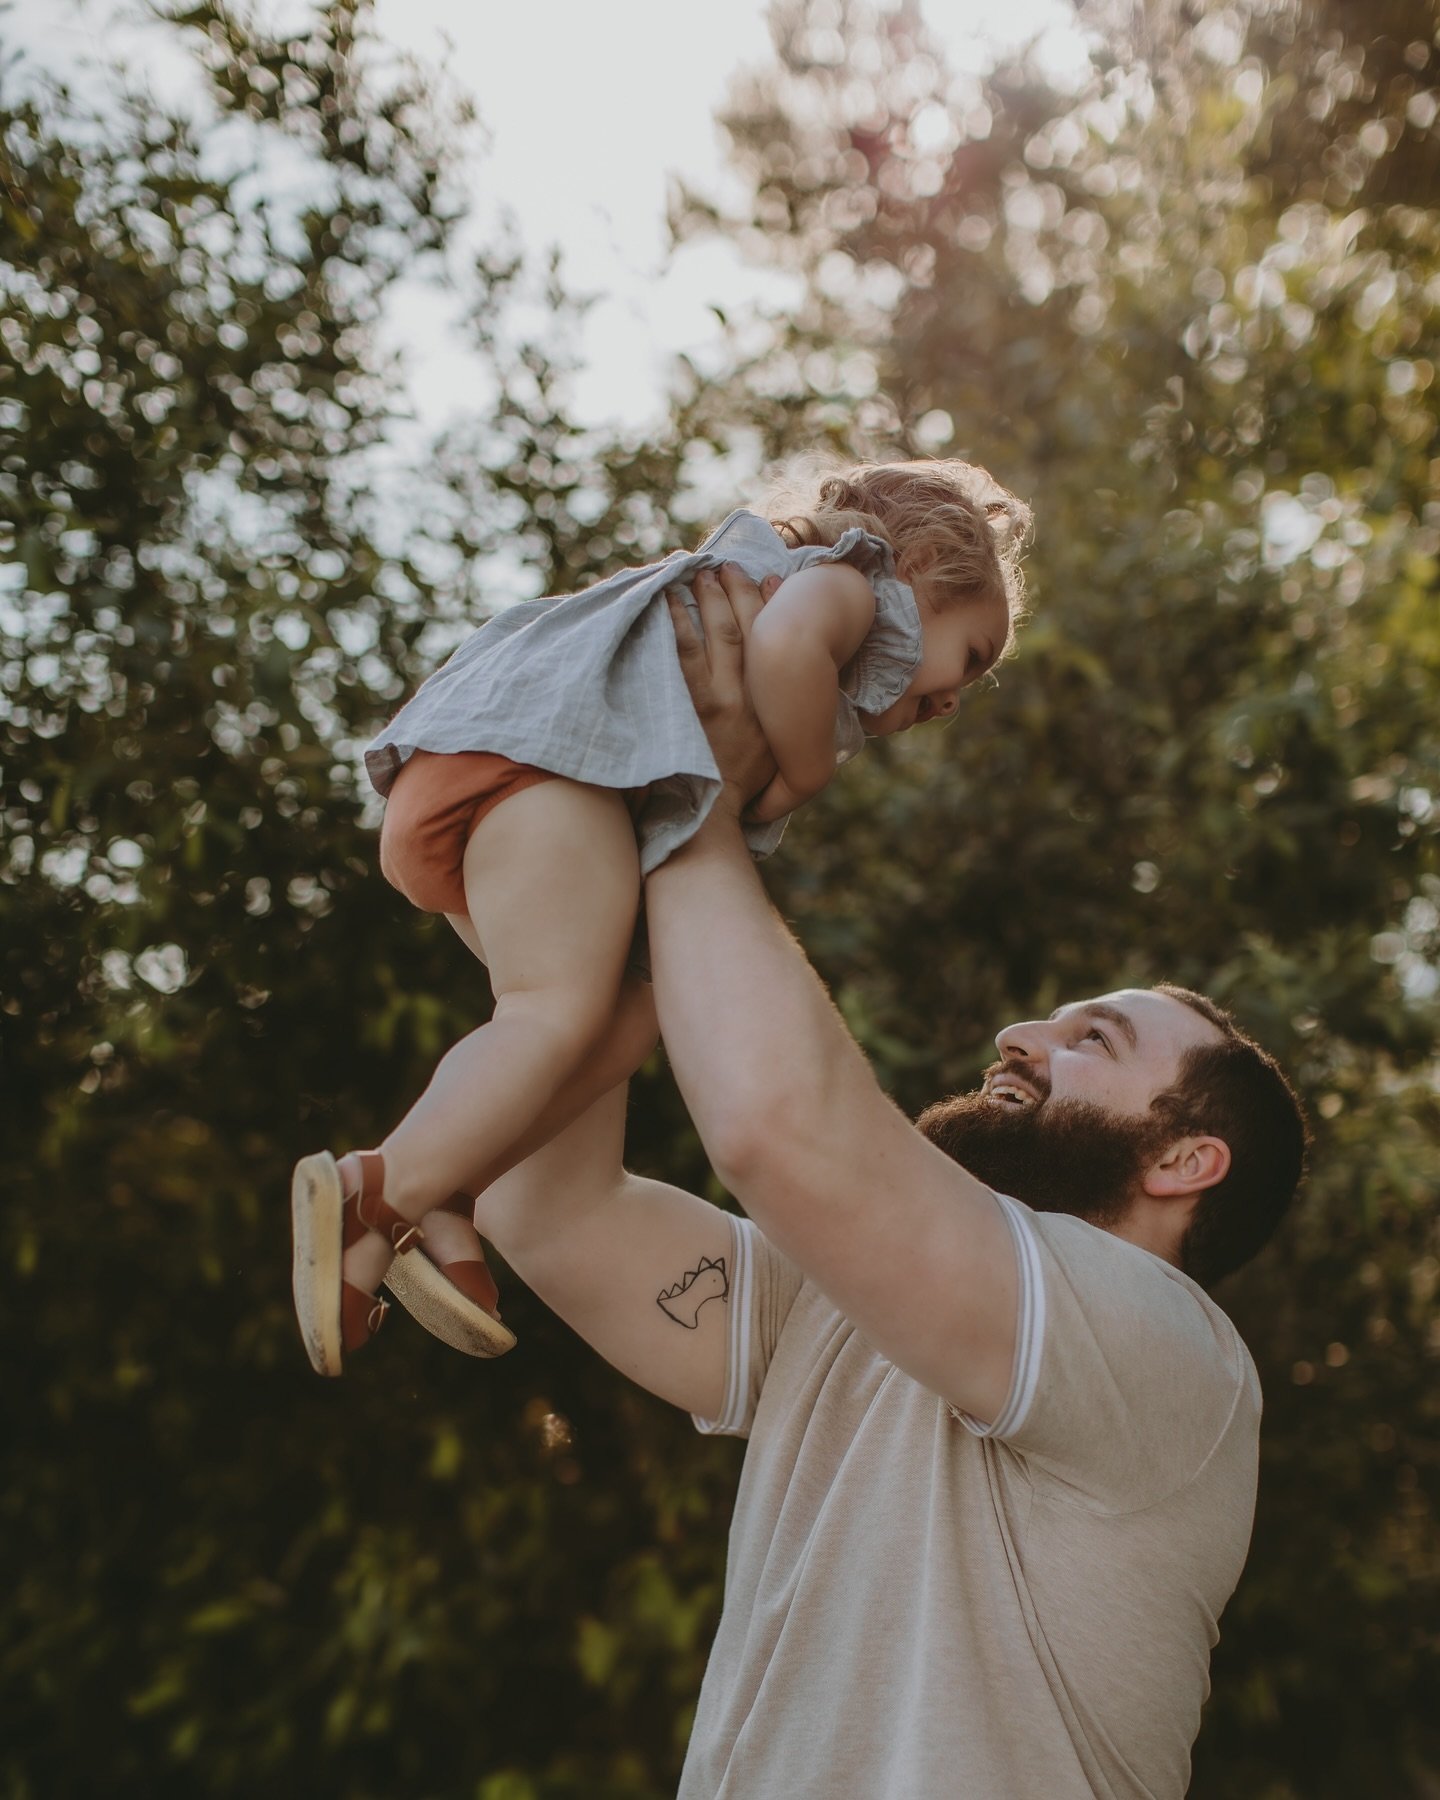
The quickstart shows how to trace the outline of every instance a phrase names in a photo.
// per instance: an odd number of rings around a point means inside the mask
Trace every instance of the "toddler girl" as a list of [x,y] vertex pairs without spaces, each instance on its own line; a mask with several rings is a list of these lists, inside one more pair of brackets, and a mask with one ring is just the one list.
[[498,614],[456,650],[366,751],[367,772],[389,801],[379,846],[382,871],[418,907],[443,914],[490,971],[494,1016],[444,1056],[428,1088],[377,1151],[308,1155],[296,1167],[292,1193],[295,1304],[312,1366],[330,1376],[378,1329],[388,1305],[375,1294],[382,1280],[436,1336],[473,1355],[495,1355],[513,1346],[472,1222],[472,1197],[559,1129],[593,1099],[598,1044],[612,1084],[616,1043],[633,1045],[637,1064],[654,1040],[649,992],[628,970],[644,876],[696,832],[722,786],[680,670],[667,594],[695,606],[689,585],[726,561],[777,587],[753,627],[744,676],[778,773],[749,809],[745,834],[756,857],[776,848],[789,812],[819,792],[869,735],[890,735],[953,713],[960,693],[1008,650],[1022,603],[1019,557],[1030,513],[984,471],[954,460],[859,466],[811,483],[809,505],[774,522],[736,511],[696,550],[614,576],[579,594],[516,605]]

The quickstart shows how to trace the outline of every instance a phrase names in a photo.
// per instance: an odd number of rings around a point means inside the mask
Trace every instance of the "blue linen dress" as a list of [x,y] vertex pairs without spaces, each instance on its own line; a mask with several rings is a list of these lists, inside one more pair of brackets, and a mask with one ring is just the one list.
[[[869,576],[877,601],[874,623],[847,671],[836,714],[836,760],[845,762],[864,745],[860,713],[881,713],[905,692],[922,658],[921,621],[912,590],[897,578],[890,545],[855,527],[833,545],[791,549],[766,520],[737,510],[696,550],[677,552],[656,564],[621,572],[576,595],[544,598],[506,608],[465,640],[365,750],[366,772],[383,796],[413,752],[491,752],[586,783],[625,790],[649,787],[636,819],[642,874],[653,870],[695,833],[721,791],[720,777],[680,669],[665,593],[676,588],[697,617],[689,582],[699,570],[734,561],[756,582],[824,562],[847,561]],[[744,827],[751,854],[765,857],[778,846],[787,819]]]

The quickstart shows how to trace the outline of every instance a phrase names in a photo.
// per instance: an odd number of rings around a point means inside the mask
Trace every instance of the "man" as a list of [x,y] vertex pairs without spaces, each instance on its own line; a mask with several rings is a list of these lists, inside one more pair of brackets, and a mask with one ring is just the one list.
[[[731,571],[699,587],[705,644],[676,616],[680,653],[727,788],[702,832],[649,878],[647,908],[656,1008],[674,1072],[714,1167],[749,1216],[739,1220],[680,1190],[622,1172],[623,1086],[481,1197],[476,1221],[533,1289],[618,1368],[711,1430],[749,1437],[730,1541],[725,1598],[681,1784],[681,1800],[1179,1798],[1185,1790],[1218,1617],[1241,1571],[1253,1518],[1260,1397],[1253,1365],[1232,1326],[1201,1285],[1248,1258],[1269,1235],[1301,1176],[1304,1122],[1283,1074],[1212,1005],[1179,989],[1123,990],[1002,1031],[983,1087],[908,1122],[886,1098],[802,953],[767,903],[737,821],[770,769],[740,682],[743,642],[761,595]],[[634,1042],[616,1046],[616,1068],[633,1066]]]

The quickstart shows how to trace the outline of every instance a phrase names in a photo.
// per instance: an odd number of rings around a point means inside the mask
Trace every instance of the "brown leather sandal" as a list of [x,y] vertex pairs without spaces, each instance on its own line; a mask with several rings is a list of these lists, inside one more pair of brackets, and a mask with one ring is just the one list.
[[318,1374],[340,1376],[345,1355],[361,1348],[378,1332],[389,1309],[387,1301],[344,1280],[340,1265],[345,1251],[371,1230],[386,1238],[399,1258],[414,1250],[424,1236],[419,1226],[397,1213],[383,1198],[384,1162],[379,1151],[351,1152],[359,1167],[359,1186],[348,1192],[335,1159],[324,1152],[300,1159],[292,1179],[293,1266],[292,1283],[296,1312],[308,1356]]
[[[395,1260],[384,1279],[386,1287],[423,1327],[451,1347],[469,1355],[492,1359],[515,1347],[515,1335],[498,1320],[498,1289],[483,1256],[442,1262],[423,1248],[420,1256]],[[469,1220],[473,1219],[474,1200],[457,1191],[436,1210],[450,1211]]]

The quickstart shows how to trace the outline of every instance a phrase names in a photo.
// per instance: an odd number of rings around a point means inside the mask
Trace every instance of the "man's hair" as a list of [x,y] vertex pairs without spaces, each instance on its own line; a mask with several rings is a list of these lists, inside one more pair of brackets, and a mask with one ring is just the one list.
[[1175,1083],[1155,1097],[1150,1106],[1179,1135],[1214,1135],[1229,1145],[1231,1168],[1220,1182],[1202,1192],[1178,1251],[1181,1269],[1206,1289],[1253,1258],[1269,1239],[1291,1203],[1304,1172],[1309,1133],[1301,1100],[1276,1061],[1240,1029],[1230,1014],[1202,995],[1170,983],[1160,983],[1153,989],[1187,1005],[1221,1030],[1222,1042],[1193,1046],[1183,1054]]

